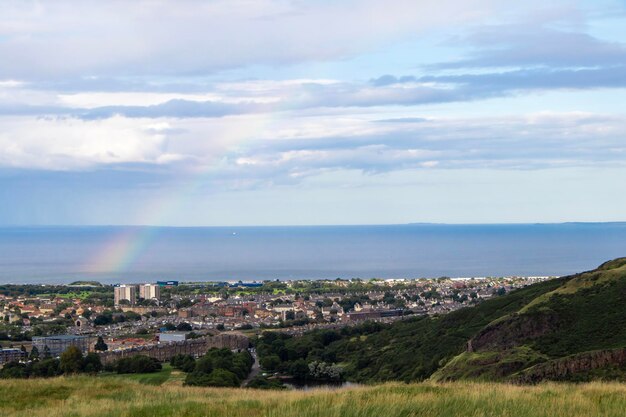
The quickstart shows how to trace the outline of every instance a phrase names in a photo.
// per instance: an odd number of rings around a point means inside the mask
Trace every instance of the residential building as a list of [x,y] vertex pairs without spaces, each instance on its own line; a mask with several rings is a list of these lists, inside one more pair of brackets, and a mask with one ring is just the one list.
[[160,286],[157,284],[144,284],[139,286],[139,297],[146,300],[150,300],[152,299],[156,300],[160,300]]
[[32,337],[32,345],[37,348],[41,357],[43,357],[46,351],[46,347],[49,352],[51,357],[59,357],[69,346],[77,346],[84,354],[88,352],[89,348],[90,340],[88,336],[63,335],[54,335],[56,336],[40,337]]
[[0,364],[2,364],[14,361],[18,361],[26,358],[26,353],[20,349],[12,348],[4,349],[0,348]]
[[188,332],[164,332],[159,334],[159,342],[165,343],[170,342],[174,342],[185,341],[187,338]]
[[115,306],[119,306],[122,300],[126,300],[130,305],[134,305],[136,302],[136,286],[132,285],[121,285],[114,287],[114,302]]

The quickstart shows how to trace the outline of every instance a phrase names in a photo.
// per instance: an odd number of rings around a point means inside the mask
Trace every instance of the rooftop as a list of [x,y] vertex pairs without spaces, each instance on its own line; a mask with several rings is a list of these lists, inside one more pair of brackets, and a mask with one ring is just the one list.
[[84,339],[88,337],[86,336],[70,335],[52,335],[54,336],[39,337],[35,337],[31,338],[34,340],[67,340]]

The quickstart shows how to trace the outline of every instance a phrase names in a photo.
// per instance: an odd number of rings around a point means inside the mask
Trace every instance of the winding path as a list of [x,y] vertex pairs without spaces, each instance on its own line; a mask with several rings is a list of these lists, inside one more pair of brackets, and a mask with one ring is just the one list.
[[257,351],[252,351],[250,352],[254,360],[251,370],[249,374],[246,379],[242,382],[241,387],[244,387],[253,379],[259,374],[261,370],[256,352]]

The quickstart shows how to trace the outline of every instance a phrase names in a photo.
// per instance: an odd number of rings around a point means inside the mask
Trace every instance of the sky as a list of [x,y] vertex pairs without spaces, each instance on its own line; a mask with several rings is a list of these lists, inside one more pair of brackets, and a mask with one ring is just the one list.
[[443,223],[516,223],[626,220],[626,1],[612,1],[380,0],[65,1],[0,0],[0,225],[169,225],[176,226]]

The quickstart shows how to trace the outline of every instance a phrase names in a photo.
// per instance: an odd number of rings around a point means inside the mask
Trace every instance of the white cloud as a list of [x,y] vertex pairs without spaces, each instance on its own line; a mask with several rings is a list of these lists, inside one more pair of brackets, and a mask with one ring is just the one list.
[[133,120],[120,117],[94,121],[85,121],[73,118],[41,118],[23,117],[9,118],[0,118],[0,165],[5,167],[58,170],[71,170],[92,168],[98,166],[131,163],[159,163],[167,155],[165,135],[148,128],[152,122],[148,120]]
[[0,77],[36,78],[67,75],[184,74],[208,72],[221,69],[260,64],[285,64],[341,58],[380,47],[406,36],[414,36],[426,30],[484,18],[489,15],[497,1],[493,0],[477,0],[471,1],[445,0],[434,2],[423,0],[351,0],[339,2],[317,2],[278,0],[222,0],[210,2],[191,0],[173,2],[161,1],[60,1],[50,2],[3,2],[0,20],[0,56],[11,57],[0,66]]
[[21,87],[25,85],[26,85],[26,83],[22,81],[7,79],[9,80],[0,80],[0,88],[10,88]]
[[378,123],[368,115],[346,117],[342,114],[305,115],[294,113],[278,118],[273,115],[247,115],[218,118],[161,119],[157,122],[151,119],[115,117],[95,120],[84,120],[67,117],[34,118],[30,117],[0,117],[0,166],[60,170],[81,170],[126,164],[171,165],[176,173],[220,166],[217,177],[259,177],[278,180],[289,177],[311,175],[324,170],[349,168],[370,172],[393,171],[411,167],[434,168],[482,167],[532,169],[556,166],[589,166],[601,161],[606,164],[621,164],[626,133],[625,117],[581,112],[558,113],[542,112],[524,115],[475,118],[450,118],[436,117],[422,118],[419,123],[399,117],[396,122]]

